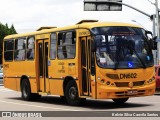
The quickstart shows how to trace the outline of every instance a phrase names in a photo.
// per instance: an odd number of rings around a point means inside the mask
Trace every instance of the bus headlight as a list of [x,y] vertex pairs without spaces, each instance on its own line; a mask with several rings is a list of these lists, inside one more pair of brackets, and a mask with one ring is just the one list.
[[104,83],[106,81],[103,79],[99,82]]
[[107,80],[106,85],[110,85],[111,83],[112,82],[108,81]]
[[152,78],[147,81],[147,84],[151,84],[155,79],[154,75]]

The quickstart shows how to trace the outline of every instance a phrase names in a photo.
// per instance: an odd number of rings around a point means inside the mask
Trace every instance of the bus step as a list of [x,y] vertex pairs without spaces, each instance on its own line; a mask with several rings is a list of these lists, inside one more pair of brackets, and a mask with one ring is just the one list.
[[50,93],[44,92],[38,92],[38,94],[43,95],[50,95]]

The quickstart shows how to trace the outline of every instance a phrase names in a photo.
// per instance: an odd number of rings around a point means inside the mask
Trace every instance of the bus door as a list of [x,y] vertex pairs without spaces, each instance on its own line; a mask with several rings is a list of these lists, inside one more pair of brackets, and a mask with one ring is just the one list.
[[91,68],[92,68],[91,64],[92,60],[90,60],[95,58],[92,57],[91,46],[91,37],[89,36],[87,37],[82,37],[81,40],[81,61],[82,67],[81,65],[82,75],[82,95],[87,96],[93,96],[93,94],[95,95],[95,93],[94,94],[93,91],[96,92],[95,91],[95,87],[94,90],[92,90],[91,84],[91,80],[94,79],[95,81],[95,76],[92,76],[91,73]]
[[37,63],[38,68],[37,70],[38,74],[39,88],[39,92],[49,92],[49,87],[48,72],[48,55],[49,57],[48,50],[48,45],[49,47],[48,42],[48,38],[46,41],[46,39],[44,40],[40,40],[39,39],[37,48],[38,50],[38,54],[37,52],[38,58],[38,65]]

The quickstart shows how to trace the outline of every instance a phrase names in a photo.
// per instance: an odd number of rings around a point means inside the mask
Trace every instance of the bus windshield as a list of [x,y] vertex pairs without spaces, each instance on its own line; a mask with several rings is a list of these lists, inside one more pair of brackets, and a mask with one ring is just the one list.
[[94,40],[96,43],[96,57],[98,66],[102,68],[108,68],[115,69],[120,68],[124,69],[131,68],[144,68],[153,66],[153,57],[151,49],[148,38],[146,37],[145,32],[142,28],[128,27],[124,26],[120,26],[114,27],[116,26],[112,27],[100,27],[92,28],[91,32],[92,31],[94,35]]

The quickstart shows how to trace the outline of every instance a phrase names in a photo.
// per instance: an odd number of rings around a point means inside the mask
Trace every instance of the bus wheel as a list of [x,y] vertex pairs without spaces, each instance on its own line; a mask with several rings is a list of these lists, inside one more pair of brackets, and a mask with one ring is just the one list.
[[78,95],[78,89],[76,84],[75,81],[71,80],[73,81],[69,81],[66,86],[65,93],[66,102],[70,105],[71,105],[75,106],[80,104],[81,100]]
[[117,104],[123,104],[130,98],[120,98],[118,99],[111,99]]
[[22,81],[21,88],[22,98],[27,101],[31,100],[32,95],[31,92],[29,81],[27,79],[23,79]]

